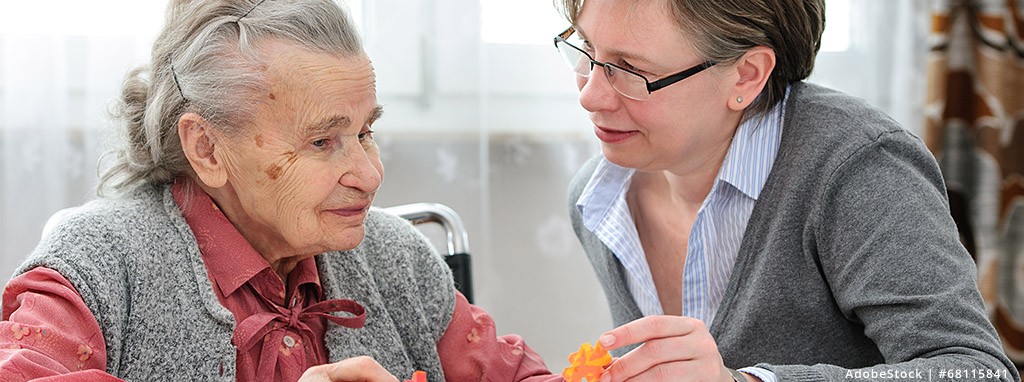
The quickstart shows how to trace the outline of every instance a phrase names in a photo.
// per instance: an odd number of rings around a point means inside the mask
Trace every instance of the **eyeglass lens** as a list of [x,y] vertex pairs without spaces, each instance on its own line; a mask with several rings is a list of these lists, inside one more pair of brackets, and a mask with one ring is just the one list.
[[[614,66],[606,64],[596,63],[604,68],[606,77],[616,91],[625,96],[634,99],[646,99],[649,95],[646,86],[646,80],[636,75],[622,70]],[[560,41],[557,46],[563,60],[577,75],[589,78],[595,64],[589,56],[577,48],[564,41]]]
[[558,45],[558,49],[564,62],[577,74],[584,77],[589,77],[592,69],[592,64],[589,58],[580,51],[565,42],[560,42]]

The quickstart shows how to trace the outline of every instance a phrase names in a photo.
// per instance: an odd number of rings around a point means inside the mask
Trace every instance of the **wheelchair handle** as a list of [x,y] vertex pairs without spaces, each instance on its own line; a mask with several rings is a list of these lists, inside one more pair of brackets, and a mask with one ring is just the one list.
[[415,224],[426,223],[436,223],[441,225],[446,232],[447,237],[448,255],[465,254],[469,254],[468,236],[463,223],[458,214],[452,209],[445,205],[437,203],[414,203],[385,208],[387,211],[409,220]]

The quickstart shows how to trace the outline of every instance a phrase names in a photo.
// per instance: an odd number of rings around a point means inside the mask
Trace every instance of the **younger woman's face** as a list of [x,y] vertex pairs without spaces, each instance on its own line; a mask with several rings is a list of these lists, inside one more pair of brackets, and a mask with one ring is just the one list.
[[[633,100],[622,95],[612,88],[603,70],[595,69],[589,78],[578,77],[581,104],[589,113],[605,157],[615,164],[644,171],[693,171],[706,165],[718,154],[727,151],[739,119],[727,106],[726,77],[720,64],[655,92],[645,101]],[[612,63],[643,75],[650,83],[705,61],[705,57],[700,57],[678,27],[666,1],[586,0],[577,19],[577,31],[585,42],[581,47],[598,61]]]

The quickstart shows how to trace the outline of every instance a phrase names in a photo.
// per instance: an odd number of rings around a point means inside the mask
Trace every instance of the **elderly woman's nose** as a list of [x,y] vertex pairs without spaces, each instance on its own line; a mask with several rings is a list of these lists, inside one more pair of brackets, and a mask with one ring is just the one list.
[[380,166],[380,162],[376,154],[361,150],[353,150],[352,154],[347,156],[346,161],[348,163],[347,170],[340,178],[339,183],[344,186],[357,189],[364,192],[371,193],[375,192],[381,185],[382,177]]

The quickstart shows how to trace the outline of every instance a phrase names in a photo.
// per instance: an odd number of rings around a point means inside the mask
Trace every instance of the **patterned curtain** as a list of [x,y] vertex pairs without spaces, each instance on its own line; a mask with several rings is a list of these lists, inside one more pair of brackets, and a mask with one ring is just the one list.
[[962,240],[978,264],[979,285],[993,321],[1009,356],[1021,368],[1024,364],[1024,36],[1024,0],[936,0],[932,16],[931,53],[928,67],[927,114],[924,136],[926,143],[938,159],[946,180],[952,212],[960,230]]

